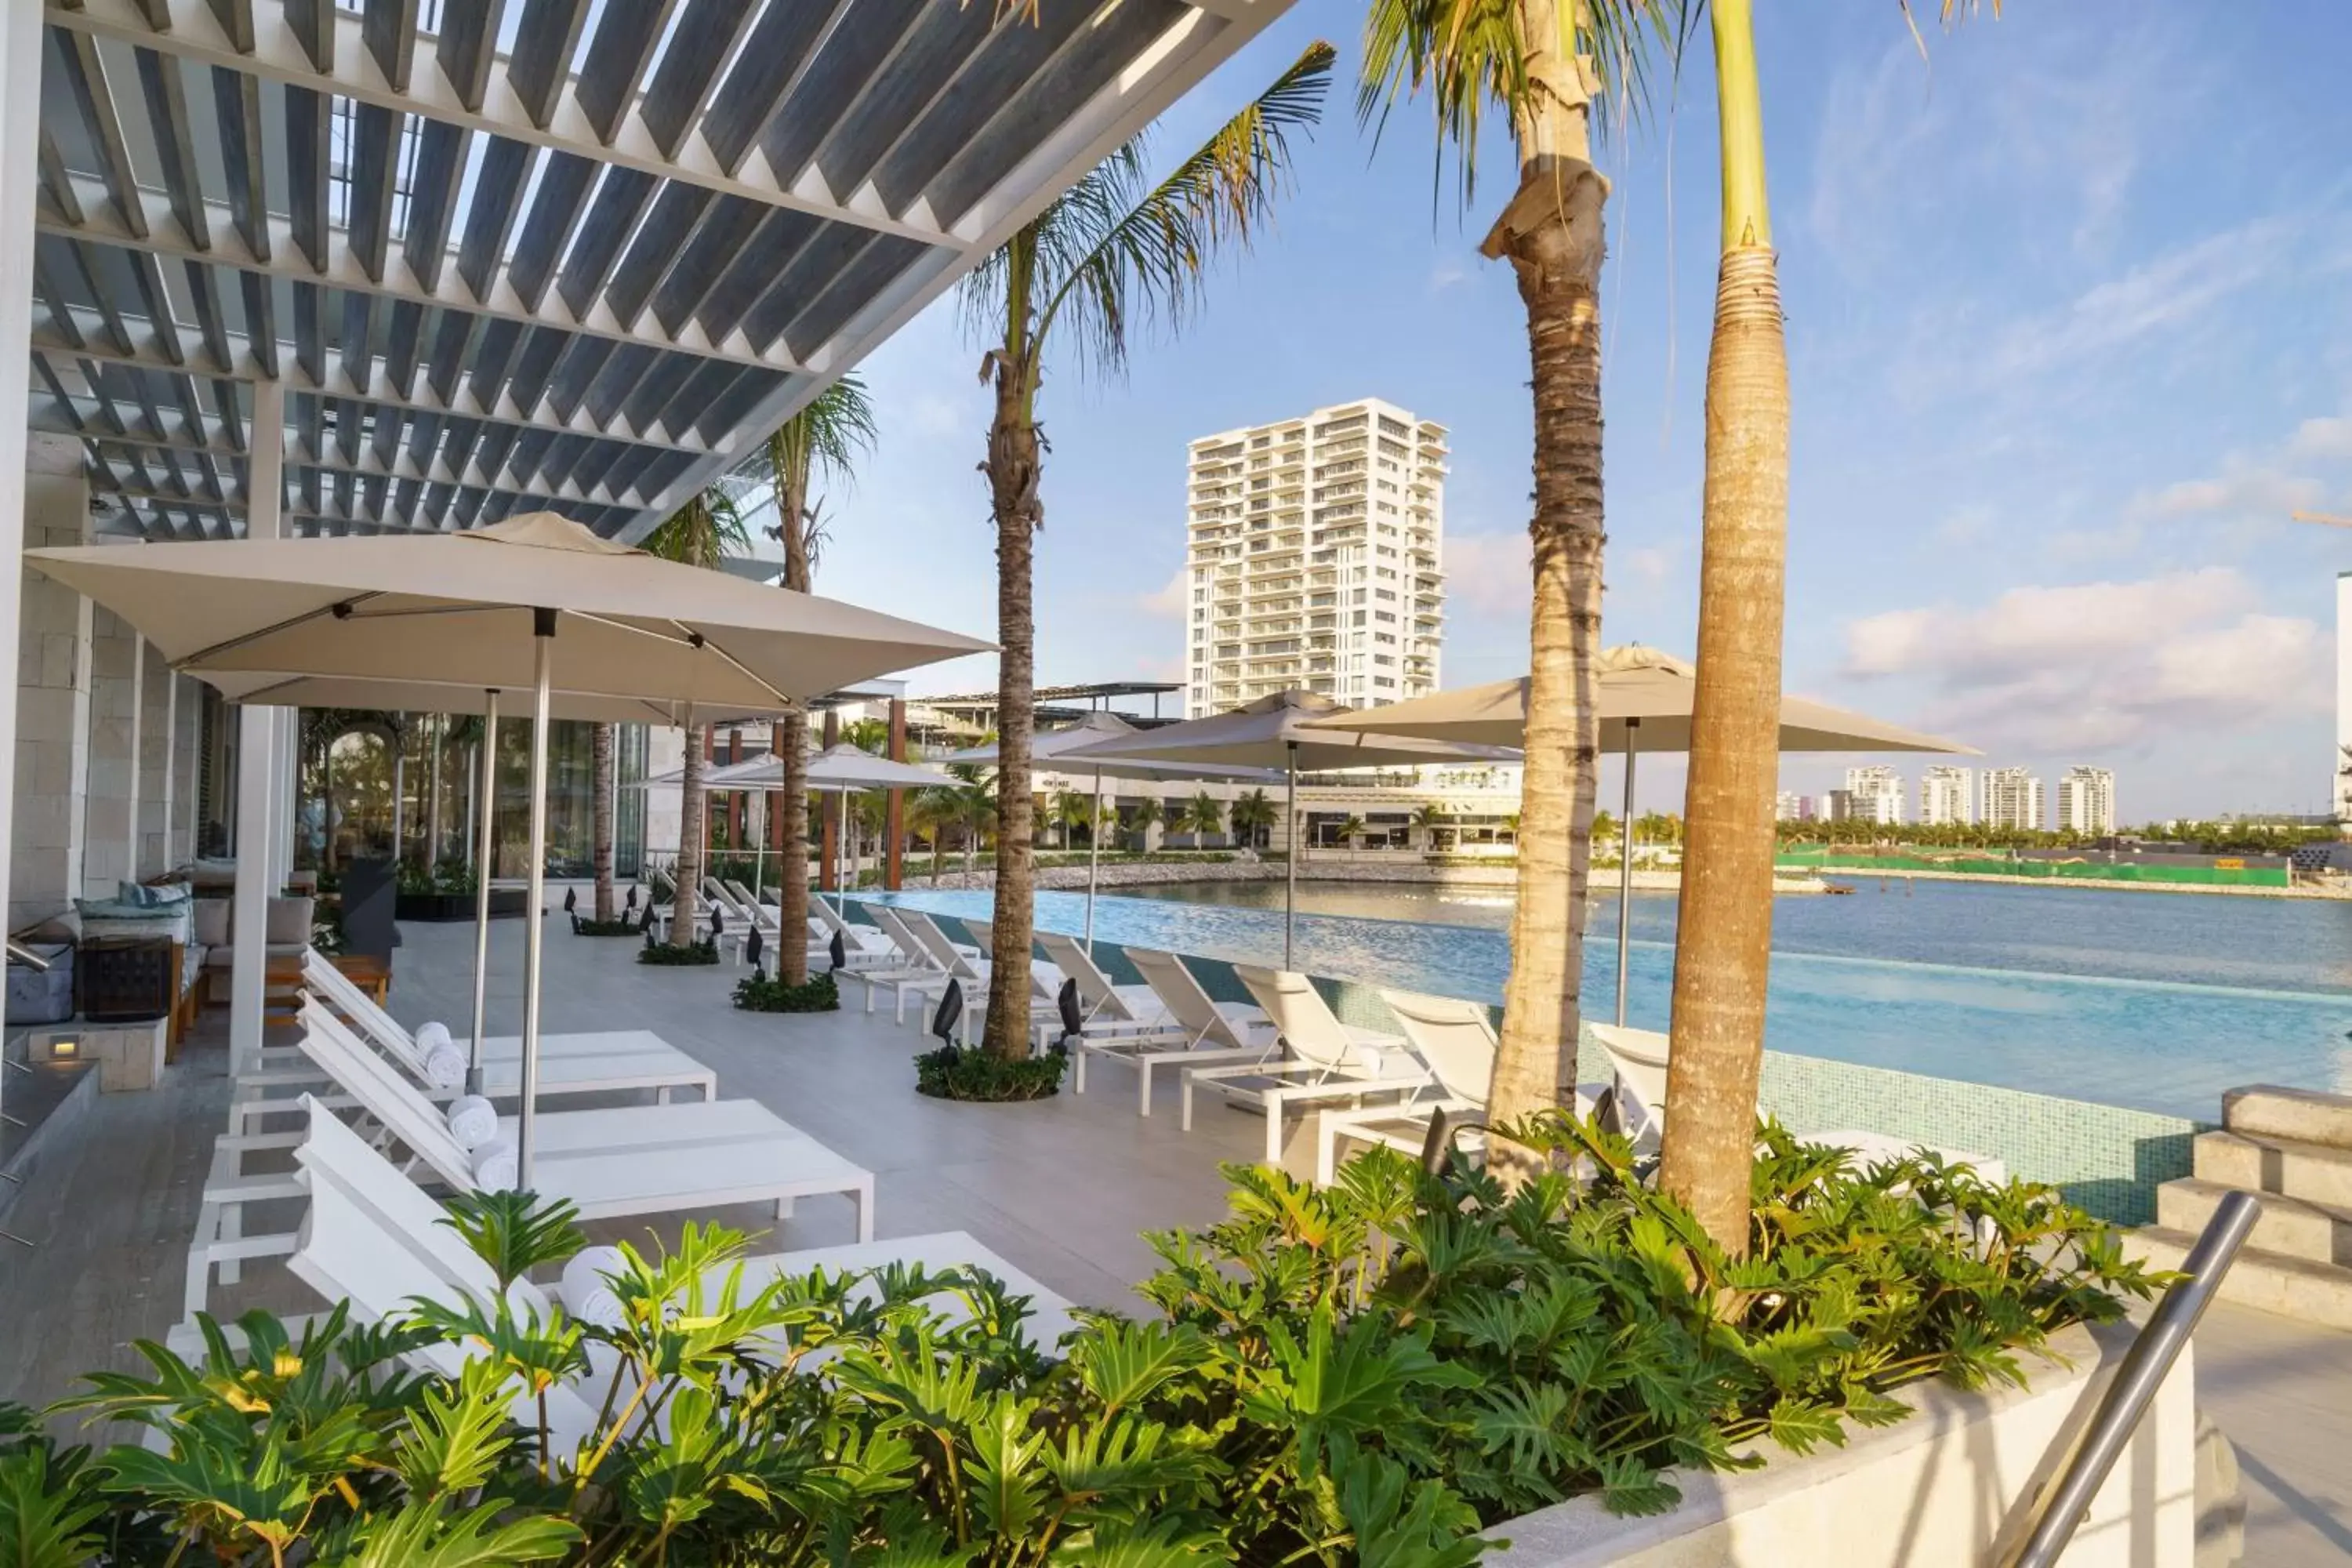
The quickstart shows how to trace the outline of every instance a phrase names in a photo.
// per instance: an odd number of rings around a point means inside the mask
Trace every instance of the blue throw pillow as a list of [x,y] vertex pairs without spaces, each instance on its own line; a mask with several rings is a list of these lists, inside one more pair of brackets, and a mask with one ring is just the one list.
[[156,908],[163,902],[161,889],[140,883],[126,880],[118,882],[117,903],[138,908]]

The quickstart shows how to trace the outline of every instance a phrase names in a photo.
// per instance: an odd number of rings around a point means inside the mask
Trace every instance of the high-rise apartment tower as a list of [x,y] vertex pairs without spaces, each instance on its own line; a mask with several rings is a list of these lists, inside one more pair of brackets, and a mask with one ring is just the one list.
[[1436,689],[1443,627],[1443,489],[1448,454],[1446,429],[1382,401],[1370,399],[1316,410],[1307,416],[1221,433],[1190,443],[1188,478],[1187,717],[1222,712],[1280,689],[1302,687],[1357,707],[1396,701]]
[[2111,770],[2076,764],[2061,778],[2057,790],[2057,826],[2060,831],[2092,836],[2113,834],[2116,823],[2115,775]]

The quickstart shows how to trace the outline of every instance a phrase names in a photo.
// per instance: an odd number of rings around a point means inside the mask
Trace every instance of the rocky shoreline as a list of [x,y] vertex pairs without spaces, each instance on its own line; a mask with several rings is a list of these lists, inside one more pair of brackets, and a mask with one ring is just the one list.
[[[1516,867],[1432,862],[1401,856],[1390,864],[1352,861],[1310,862],[1301,867],[1301,879],[1318,883],[1343,882],[1507,890],[1517,888]],[[1286,868],[1280,861],[1234,860],[1214,862],[1107,862],[1099,868],[1099,889],[1202,882],[1280,882]],[[906,890],[992,889],[995,876],[992,869],[948,870],[934,880],[909,864]],[[1040,867],[1036,875],[1038,888],[1057,890],[1082,890],[1087,886],[1087,867],[1079,864]],[[1633,886],[1644,891],[1675,891],[1681,886],[1678,871],[1636,868]],[[1776,877],[1776,893],[1821,894],[1827,889],[1818,878]],[[1614,868],[1594,868],[1589,883],[1591,896],[1612,895],[1619,882]]]

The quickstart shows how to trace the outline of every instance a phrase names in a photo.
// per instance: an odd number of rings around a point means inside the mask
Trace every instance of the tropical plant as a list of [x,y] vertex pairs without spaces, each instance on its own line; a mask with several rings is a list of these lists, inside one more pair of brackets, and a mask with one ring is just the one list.
[[[1511,1121],[1565,1100],[1580,1026],[1586,887],[1598,767],[1598,659],[1601,652],[1603,528],[1600,280],[1608,184],[1592,164],[1600,106],[1611,96],[1628,113],[1641,102],[1646,37],[1670,26],[1662,0],[1373,0],[1368,14],[1358,103],[1360,119],[1381,123],[1399,103],[1427,92],[1440,146],[1452,145],[1462,201],[1474,199],[1479,144],[1489,110],[1507,115],[1517,152],[1517,185],[1480,247],[1486,258],[1509,260],[1528,319],[1534,425],[1530,657],[1521,798],[1527,830],[1517,835],[1520,872],[1510,927],[1512,963],[1489,1105],[1497,1121]],[[1494,1154],[1506,1182],[1524,1180],[1537,1169],[1531,1155],[1502,1146]]]
[[1135,832],[1139,837],[1139,848],[1147,851],[1150,848],[1151,828],[1167,824],[1167,813],[1161,801],[1157,795],[1145,795],[1125,810],[1123,826],[1127,830]]
[[614,794],[616,780],[614,726],[607,721],[591,725],[593,918],[598,922],[614,922],[618,913],[615,891]]
[[835,1011],[840,1007],[835,976],[824,973],[797,983],[769,977],[761,968],[756,971],[738,983],[733,993],[733,1004],[738,1009],[771,1013],[798,1014]]
[[962,806],[955,785],[938,785],[917,791],[908,803],[907,822],[908,828],[927,840],[931,860],[931,880],[935,886],[940,879],[946,830],[961,822]]
[[1352,847],[1358,847],[1361,839],[1368,832],[1368,826],[1360,816],[1350,814],[1339,824],[1336,830],[1338,837]]
[[[672,1248],[614,1247],[598,1259],[606,1310],[574,1318],[528,1282],[578,1256],[583,1238],[571,1209],[506,1192],[453,1203],[448,1223],[488,1268],[498,1290],[436,1300],[364,1327],[340,1306],[298,1333],[261,1312],[227,1326],[199,1317],[200,1354],[141,1343],[142,1372],[106,1371],[51,1413],[134,1423],[148,1440],[98,1455],[56,1446],[29,1411],[0,1409],[0,1547],[22,1568],[77,1568],[92,1561],[415,1568],[520,1563],[1029,1567],[1046,1563],[1464,1565],[1481,1556],[1480,1529],[1579,1492],[1622,1511],[1656,1511],[1676,1499],[1664,1469],[1748,1466],[1770,1445],[1803,1452],[1909,1413],[1890,1392],[1930,1376],[1969,1387],[2024,1380],[2026,1353],[2071,1322],[2111,1321],[2155,1284],[2101,1227],[2038,1186],[1990,1184],[1925,1156],[1857,1169],[1853,1156],[1760,1129],[1748,1258],[1727,1255],[1679,1205],[1639,1181],[1627,1141],[1556,1112],[1513,1133],[1559,1163],[1513,1193],[1457,1165],[1433,1175],[1395,1151],[1372,1149],[1319,1190],[1266,1167],[1232,1167],[1229,1217],[1206,1230],[1150,1237],[1161,1265],[1140,1290],[1163,1316],[1149,1322],[1087,1311],[1058,1346],[1030,1343],[1027,1302],[979,1271],[905,1267],[757,1276],[740,1233],[688,1223]],[[554,1439],[556,1399],[588,1414],[577,1442]],[[973,1051],[973,1071],[1013,1065]]]
[[[660,558],[706,569],[719,570],[729,555],[748,552],[751,541],[742,513],[723,489],[713,488],[697,493],[656,528],[642,542],[641,549]],[[671,930],[689,936],[695,930],[700,904],[700,886],[708,847],[707,795],[703,785],[709,735],[708,725],[693,721],[690,712],[685,732],[684,771],[681,782],[680,842],[676,870],[676,893]]]
[[1059,826],[1062,849],[1072,848],[1073,830],[1087,827],[1096,814],[1096,802],[1093,794],[1066,788],[1055,792],[1050,799],[1048,809],[1050,816]]
[[1068,1062],[1061,1052],[1007,1058],[983,1049],[966,1049],[950,1042],[916,1058],[918,1092],[933,1098],[982,1102],[1029,1101],[1055,1095]]
[[1412,816],[1412,826],[1423,833],[1425,847],[1433,851],[1440,848],[1439,835],[1450,827],[1452,813],[1443,802],[1426,802],[1416,808]]
[[959,781],[954,787],[961,832],[961,849],[964,872],[968,878],[974,869],[975,851],[984,837],[996,831],[998,822],[997,773],[972,763],[950,763],[946,770]]
[[1229,818],[1235,835],[1252,847],[1265,847],[1266,837],[1279,820],[1280,814],[1264,788],[1255,788],[1238,797],[1232,805]]
[[992,386],[993,408],[984,461],[998,554],[999,725],[997,766],[1001,778],[992,967],[984,1044],[1009,1058],[1024,1054],[1025,986],[1034,932],[1034,536],[1042,524],[1042,441],[1036,409],[1049,345],[1072,335],[1076,366],[1115,374],[1125,363],[1132,323],[1154,318],[1172,331],[1202,302],[1211,265],[1222,250],[1244,247],[1268,222],[1290,166],[1288,136],[1318,121],[1334,54],[1318,41],[1257,99],[1155,184],[1146,184],[1146,142],[1141,135],[1119,148],[1022,227],[961,284],[964,320],[985,347],[980,376]]
[[707,938],[683,944],[655,942],[648,929],[646,933],[646,944],[636,954],[637,963],[654,966],[705,966],[716,964],[720,961],[715,938]]

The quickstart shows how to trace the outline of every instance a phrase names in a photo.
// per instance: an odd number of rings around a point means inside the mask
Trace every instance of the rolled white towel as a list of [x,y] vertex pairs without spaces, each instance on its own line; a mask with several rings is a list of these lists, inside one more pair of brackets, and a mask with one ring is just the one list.
[[468,1065],[466,1055],[453,1045],[446,1042],[425,1052],[422,1062],[427,1084],[434,1089],[451,1089],[459,1087],[466,1081]]
[[519,1151],[513,1140],[502,1132],[473,1152],[473,1177],[477,1189],[486,1191],[505,1191],[516,1189],[520,1184]]
[[499,1116],[492,1102],[480,1095],[467,1095],[451,1101],[446,1113],[449,1130],[461,1147],[470,1152],[479,1150],[499,1136]]
[[605,1277],[622,1272],[626,1265],[622,1251],[614,1246],[586,1247],[567,1262],[561,1276],[560,1296],[567,1312],[575,1320],[600,1327],[617,1328],[625,1321],[620,1300]]
[[415,1044],[421,1054],[428,1054],[437,1047],[454,1046],[454,1040],[446,1026],[437,1021],[430,1021],[420,1026],[413,1037]]

